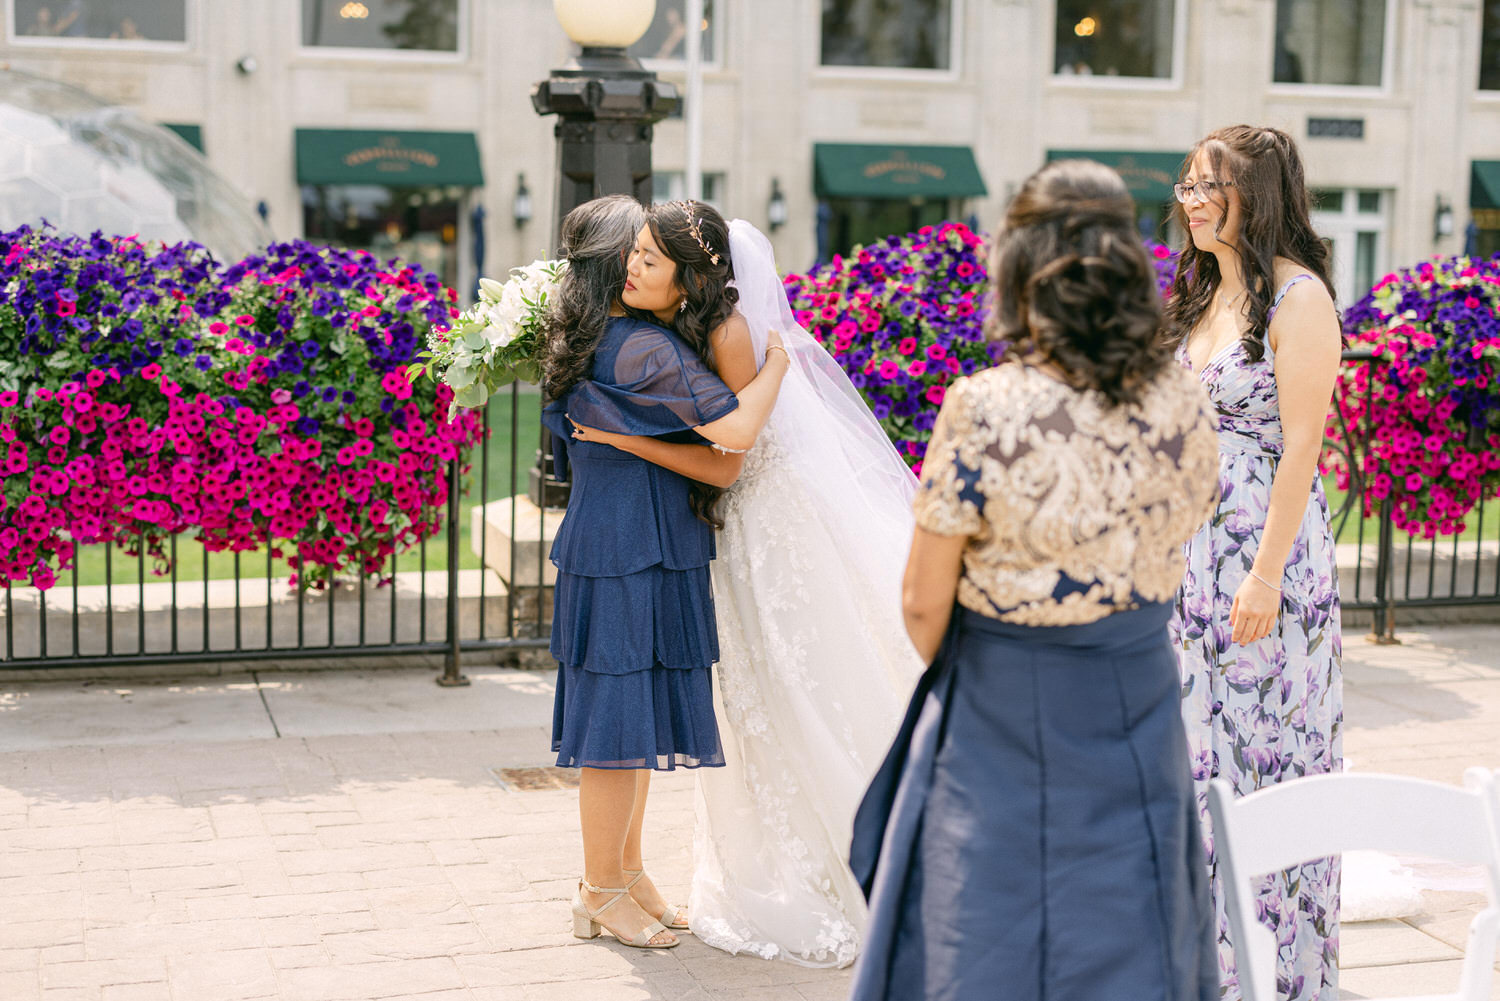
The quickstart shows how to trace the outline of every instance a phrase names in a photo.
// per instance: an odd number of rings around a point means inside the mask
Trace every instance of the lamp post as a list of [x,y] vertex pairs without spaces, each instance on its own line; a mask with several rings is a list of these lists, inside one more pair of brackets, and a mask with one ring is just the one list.
[[[677,88],[648,71],[625,50],[649,29],[655,14],[656,0],[554,0],[554,11],[565,32],[582,49],[577,57],[534,86],[531,103],[539,115],[555,114],[558,170],[552,243],[558,251],[561,221],[575,206],[605,194],[627,194],[648,205],[652,195],[651,145],[654,124],[670,115],[680,103]],[[530,497],[539,507],[565,507],[568,483],[551,475],[551,437],[545,434],[537,465],[531,472]]]

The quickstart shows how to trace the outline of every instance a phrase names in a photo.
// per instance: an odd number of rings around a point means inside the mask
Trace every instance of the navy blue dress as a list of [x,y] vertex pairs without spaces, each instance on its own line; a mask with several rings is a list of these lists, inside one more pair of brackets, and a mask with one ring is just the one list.
[[1213,509],[1217,445],[1204,396],[1191,380],[1170,371],[1135,405],[1115,407],[1026,366],[1009,363],[952,384],[926,456],[916,507],[916,525],[931,534],[966,537],[958,601],[944,648],[918,686],[900,733],[856,815],[850,867],[870,898],[870,918],[850,997],[860,1001],[1217,1001],[1219,986],[1207,881],[1180,710],[1180,681],[1165,625],[1182,570],[1180,545]]
[[688,346],[669,330],[632,318],[610,318],[595,353],[591,376],[545,408],[544,424],[565,440],[573,484],[567,510],[550,554],[557,570],[551,651],[559,662],[552,742],[559,766],[622,769],[722,766],[723,756],[714,712],[710,668],[719,657],[709,567],[715,553],[712,529],[689,508],[691,480],[605,444],[574,441],[568,419],[606,431],[702,443],[692,428],[723,417],[739,406],[736,397]]

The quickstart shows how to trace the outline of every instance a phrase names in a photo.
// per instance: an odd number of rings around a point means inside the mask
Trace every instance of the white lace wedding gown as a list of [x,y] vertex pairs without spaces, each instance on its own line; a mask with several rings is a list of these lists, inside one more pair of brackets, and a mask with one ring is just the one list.
[[[689,904],[693,934],[718,949],[813,966],[844,966],[857,956],[865,918],[864,898],[847,865],[853,816],[867,784],[888,748],[922,666],[904,630],[899,590],[911,536],[910,475],[895,455],[850,448],[854,461],[834,443],[815,440],[840,418],[819,416],[817,356],[805,343],[792,349],[794,372],[783,384],[781,400],[719,508],[725,520],[712,573],[721,657],[714,676],[726,767],[698,775],[695,872]],[[756,337],[757,311],[751,299],[741,229],[732,250],[743,308]]]

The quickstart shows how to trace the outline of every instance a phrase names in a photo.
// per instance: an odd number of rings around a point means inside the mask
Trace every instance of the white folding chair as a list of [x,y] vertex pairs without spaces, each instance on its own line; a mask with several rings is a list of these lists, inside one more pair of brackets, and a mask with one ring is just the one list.
[[1351,850],[1377,850],[1488,866],[1488,905],[1470,926],[1458,993],[1405,999],[1409,1001],[1488,1001],[1500,924],[1500,793],[1495,773],[1478,767],[1466,771],[1464,788],[1402,777],[1370,774],[1343,774],[1312,776],[1285,782],[1236,799],[1228,782],[1215,778],[1209,787],[1209,808],[1242,994],[1246,1001],[1276,1001],[1276,943],[1274,933],[1256,920],[1251,878]]

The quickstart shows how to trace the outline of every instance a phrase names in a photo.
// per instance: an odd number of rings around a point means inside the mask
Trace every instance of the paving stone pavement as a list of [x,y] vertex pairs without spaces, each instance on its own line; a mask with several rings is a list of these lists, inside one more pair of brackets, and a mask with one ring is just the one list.
[[[552,691],[549,673],[496,670],[472,671],[472,689],[439,690],[428,671],[358,671],[262,674],[164,682],[34,682],[0,687],[0,1001],[355,1001],[401,997],[429,1001],[833,1001],[847,995],[848,973],[725,956],[688,937],[678,950],[648,953],[571,938],[567,902],[580,866],[574,791],[503,788],[492,769],[544,764]],[[1346,751],[1355,768],[1457,782],[1469,764],[1500,766],[1500,627],[1452,626],[1403,633],[1403,646],[1375,648],[1352,636],[1346,644]],[[1421,916],[1344,926],[1343,997],[1454,989],[1466,926],[1482,897],[1462,889],[1426,895]],[[693,774],[680,771],[656,777],[649,811],[647,859],[664,892],[683,900],[690,875]]]

